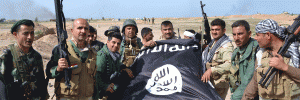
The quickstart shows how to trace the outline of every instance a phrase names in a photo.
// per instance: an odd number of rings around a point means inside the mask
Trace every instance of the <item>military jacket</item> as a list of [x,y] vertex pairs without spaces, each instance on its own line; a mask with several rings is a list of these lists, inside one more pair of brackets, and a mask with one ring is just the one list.
[[[96,62],[97,67],[96,80],[96,98],[100,99],[102,96],[106,96],[106,94],[105,92],[107,88],[112,82],[110,79],[112,74],[114,74],[120,72],[121,68],[120,67],[122,64],[117,58],[116,61],[114,61],[109,52],[109,48],[108,50],[107,45],[104,45],[104,46],[101,50],[97,52],[97,64]],[[114,88],[117,89],[116,85]]]
[[[125,39],[123,37],[123,41],[121,42],[120,51],[119,51],[121,55],[121,57],[120,62],[121,62],[128,67],[133,64],[133,62],[137,55],[141,49],[143,45],[140,38],[137,37],[137,45],[132,45],[130,43],[125,43]],[[130,48],[130,44],[131,46]]]
[[91,43],[91,47],[95,49],[96,51],[97,52],[102,49],[102,48],[104,45],[104,43],[97,40],[96,40]]
[[249,42],[246,45],[248,46],[241,50],[237,46],[233,52],[231,60],[232,67],[230,69],[231,74],[228,76],[229,78],[231,90],[231,93],[233,93],[231,96],[231,100],[239,100],[242,98],[244,91],[248,84],[251,80],[255,69],[255,56],[258,45],[257,41],[251,38],[250,38]]
[[1,63],[0,69],[1,73],[0,76],[5,80],[1,80],[5,85],[6,87],[7,97],[9,100],[26,99],[44,99],[47,94],[47,82],[45,79],[43,67],[43,63],[41,55],[31,47],[29,50],[29,53],[23,53],[21,49],[19,47],[17,43],[9,45],[9,50],[5,50],[4,54],[1,55],[0,63]]
[[96,53],[94,49],[90,49],[87,51],[79,51],[79,50],[72,41],[67,41],[68,49],[69,54],[68,55],[70,63],[70,66],[78,65],[78,68],[74,69],[71,70],[70,81],[71,86],[69,90],[65,85],[64,74],[65,76],[64,71],[60,72],[56,71],[59,58],[58,47],[57,45],[54,49],[53,48],[51,60],[47,63],[47,68],[51,68],[50,72],[46,72],[51,78],[55,78],[55,89],[56,93],[55,93],[58,98],[61,97],[65,97],[69,98],[78,97],[78,98],[85,97],[90,97],[94,96],[94,90],[96,69]]
[[[224,81],[228,81],[228,77],[227,77],[230,71],[231,63],[231,57],[233,50],[233,46],[231,41],[230,41],[220,47],[216,50],[212,59],[212,63],[207,63],[206,66],[208,70],[209,68],[207,67],[212,66],[211,68],[213,81],[212,81],[215,88],[224,88],[224,85],[228,86],[228,83]],[[213,47],[213,46],[214,45],[210,46]]]

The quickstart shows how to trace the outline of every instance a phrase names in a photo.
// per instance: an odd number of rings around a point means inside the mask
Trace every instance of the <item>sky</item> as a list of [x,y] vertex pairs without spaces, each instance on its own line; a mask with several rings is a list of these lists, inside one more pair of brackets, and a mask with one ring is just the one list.
[[[63,10],[66,18],[86,18],[101,19],[102,17],[107,18],[129,18],[158,17],[162,18],[171,17],[202,17],[201,9],[199,0],[134,0],[63,0]],[[279,14],[285,11],[295,14],[300,14],[300,0],[202,0],[202,3],[205,4],[204,10],[208,16],[217,16],[240,15],[250,15],[259,13],[264,14]],[[13,19],[21,19],[25,18],[33,20],[36,17],[43,20],[49,19],[55,17],[55,11],[54,0],[0,0],[0,18]]]

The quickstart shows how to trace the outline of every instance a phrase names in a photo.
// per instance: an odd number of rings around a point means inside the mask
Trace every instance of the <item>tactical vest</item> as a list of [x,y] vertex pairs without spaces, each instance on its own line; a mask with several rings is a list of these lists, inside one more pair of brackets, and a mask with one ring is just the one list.
[[[32,90],[37,90],[38,87],[36,85],[37,79],[35,76],[37,72],[38,74],[39,69],[39,65],[35,62],[34,61],[35,59],[31,58],[33,59],[26,58],[26,56],[20,56],[20,52],[18,51],[17,50],[16,44],[11,44],[9,46],[13,59],[13,69],[11,73],[12,77],[13,75],[14,84],[18,84],[20,85],[22,90],[18,90],[18,91],[22,91],[24,92],[24,96],[28,99],[33,99],[33,97],[38,97],[38,91],[35,91],[35,93],[33,93],[34,91]],[[11,90],[10,94],[14,94]],[[12,88],[17,87],[19,86],[13,86],[15,87],[10,87]],[[35,51],[32,51],[32,53],[35,53]],[[18,96],[20,95],[16,95],[14,96]],[[11,66],[6,66],[9,67]],[[16,94],[18,94],[17,92]],[[34,95],[36,96],[33,96]]]
[[68,55],[70,63],[70,65],[78,65],[78,68],[74,69],[72,69],[72,72],[70,80],[71,87],[68,89],[64,82],[65,82],[64,77],[59,80],[55,82],[55,85],[57,90],[55,90],[58,97],[89,97],[93,96],[95,83],[95,76],[97,68],[96,67],[96,52],[92,50],[89,50],[89,52],[88,57],[84,63],[81,62],[80,57],[76,54],[72,45],[71,42],[67,41],[69,55]]
[[[267,89],[263,87],[260,85],[258,85],[258,90],[259,96],[265,99],[283,99],[290,100],[296,97],[300,96],[300,84],[293,81],[292,81],[290,77],[284,73],[285,72],[279,74],[278,72],[277,72],[274,77]],[[257,82],[259,82],[262,77],[262,72],[264,75],[269,67],[269,63],[270,57],[268,57],[269,55],[267,51],[266,51],[262,53],[262,58],[258,58],[257,56],[257,60],[261,59],[261,64],[258,63],[259,67],[258,65],[256,72],[257,70]],[[288,64],[290,60],[290,58],[288,58],[284,57],[284,62]]]
[[124,56],[122,62],[122,63],[128,67],[133,64],[134,61],[136,57],[140,51],[141,50],[138,44],[138,41],[134,42],[133,43],[128,41],[127,43],[125,39],[125,42],[124,47],[125,45],[123,56]]

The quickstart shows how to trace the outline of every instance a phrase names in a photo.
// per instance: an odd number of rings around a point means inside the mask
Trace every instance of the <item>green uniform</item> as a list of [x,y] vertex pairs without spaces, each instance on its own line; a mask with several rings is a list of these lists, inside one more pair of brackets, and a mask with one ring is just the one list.
[[1,55],[0,63],[1,63],[0,69],[1,73],[0,76],[6,87],[7,97],[10,100],[39,99],[43,99],[46,97],[47,93],[47,82],[45,79],[43,68],[43,64],[41,55],[31,47],[29,50],[29,53],[23,53],[21,49],[19,48],[18,44],[11,44],[10,46],[9,44],[9,49],[4,52],[5,53]]
[[258,46],[258,42],[251,38],[250,38],[249,42],[245,45],[249,45],[248,46],[242,49],[241,49],[238,47],[235,49],[232,55],[231,62],[232,66],[230,70],[231,72],[231,74],[227,77],[229,77],[231,92],[232,93],[234,93],[231,96],[231,100],[241,100],[241,99],[246,88],[248,84],[251,80],[255,69],[255,58],[256,50]]
[[68,55],[71,67],[73,65],[78,65],[78,68],[74,69],[72,69],[72,71],[69,77],[70,77],[70,82],[71,86],[69,90],[65,85],[64,74],[65,76],[64,71],[60,72],[56,70],[58,66],[57,66],[59,58],[58,47],[57,45],[54,49],[53,48],[51,60],[47,63],[47,68],[51,68],[50,72],[46,72],[49,78],[49,76],[56,79],[55,80],[55,93],[57,98],[62,99],[74,99],[78,100],[85,99],[91,99],[94,93],[95,78],[96,70],[96,52],[92,49],[84,51],[80,51],[74,43],[73,41],[67,41],[69,55]]
[[[97,61],[96,66],[97,64],[96,82],[96,94],[100,94],[95,96],[97,96],[96,98],[100,99],[103,96],[107,96],[107,94],[105,92],[108,86],[112,83],[110,79],[111,75],[117,72],[117,73],[120,72],[120,67],[122,63],[118,59],[118,58],[115,60],[114,61],[110,54],[109,52],[110,52],[106,45],[104,45],[104,46],[101,50],[97,52]],[[114,89],[117,89],[117,86],[114,86]]]

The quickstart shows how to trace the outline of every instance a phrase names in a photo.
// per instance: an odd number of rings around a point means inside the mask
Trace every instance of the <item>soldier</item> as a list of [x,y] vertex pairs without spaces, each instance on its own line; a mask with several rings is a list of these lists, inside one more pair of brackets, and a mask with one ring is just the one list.
[[190,29],[191,30],[186,30],[184,33],[184,39],[194,39],[196,35],[196,32],[194,30]]
[[161,24],[161,28],[162,36],[160,36],[159,40],[165,40],[174,39],[178,39],[178,37],[174,35],[176,34],[174,31],[174,29],[172,23],[169,21],[163,21]]
[[122,41],[120,50],[121,58],[121,62],[128,67],[132,64],[135,58],[139,52],[141,48],[143,45],[140,38],[137,37],[138,29],[135,21],[131,19],[127,19],[123,24],[122,32],[123,36],[123,40]]
[[[126,82],[126,77],[125,78],[118,78],[123,76],[125,75],[121,75],[121,72],[127,72],[130,77],[133,78],[132,71],[127,68],[126,67],[126,66],[121,63],[119,59],[121,58],[120,54],[118,52],[120,48],[122,37],[120,33],[118,32],[113,32],[108,35],[108,39],[106,45],[98,52],[97,53],[97,63],[96,84],[96,92],[97,96],[96,99],[100,99],[101,98],[104,100],[109,99],[113,100],[117,100],[122,99],[122,95],[125,89],[122,88],[127,85],[123,83],[125,79]],[[123,82],[120,85],[119,82]],[[123,89],[124,90],[120,90],[120,88]]]
[[121,33],[120,32],[119,26],[110,26],[109,29],[104,32],[104,35],[108,37],[109,35],[110,37],[111,33],[117,32]]
[[[280,48],[284,42],[285,35],[282,28],[278,26],[277,22],[271,19],[261,20],[255,27],[256,33],[255,39],[258,43],[260,48],[256,55],[256,60],[255,65],[256,69],[252,78],[252,79],[246,88],[243,95],[242,100],[254,99],[258,95],[261,100],[275,100],[273,99],[282,100],[299,100],[300,93],[300,89],[299,85],[300,81],[300,73],[299,64],[296,65],[291,63],[295,60],[292,55],[291,58],[287,57],[283,57],[277,53]],[[281,71],[276,73],[273,79],[268,87],[262,87],[262,85],[258,85],[258,81],[262,78],[262,75],[266,73],[266,71],[269,67],[269,65]]]
[[256,49],[258,48],[258,44],[257,41],[251,38],[251,34],[250,27],[247,21],[243,20],[238,20],[232,24],[232,30],[233,38],[237,47],[234,50],[231,58],[231,62],[232,66],[230,70],[231,74],[229,75],[228,75],[230,83],[230,87],[232,95],[231,96],[231,100],[241,100],[243,94],[246,87],[252,78],[255,67],[255,59]]
[[90,46],[96,50],[96,52],[100,50],[101,50],[102,46],[103,48],[104,43],[97,40],[96,41],[97,35],[97,31],[94,27],[90,26],[89,27],[90,32],[87,32],[87,39],[86,37],[87,42]]
[[[213,39],[204,50],[202,54],[203,64],[204,68],[203,71],[205,71],[201,79],[204,83],[210,81],[215,88],[216,90],[223,99],[225,99],[227,93],[229,88],[228,80],[227,79],[227,75],[229,74],[229,70],[231,66],[231,57],[233,50],[233,45],[231,41],[227,35],[225,35],[226,30],[225,27],[225,21],[221,19],[216,19],[211,22],[211,35]],[[206,72],[205,70],[206,67]]]
[[[52,68],[46,72],[48,77],[55,78],[55,94],[57,99],[59,100],[63,99],[80,100],[88,100],[92,99],[94,92],[96,68],[96,53],[93,49],[89,49],[86,40],[86,35],[89,31],[89,25],[87,21],[85,19],[79,18],[80,19],[76,19],[73,23],[73,26],[71,30],[72,34],[73,35],[71,40],[67,41],[68,58],[70,59],[60,58],[59,55],[58,50],[59,50],[58,46],[55,47],[52,52],[52,56],[50,60],[47,65],[47,68]],[[79,67],[71,70],[70,81],[71,86],[69,89],[65,84],[65,75],[63,70],[65,69],[76,65]],[[69,60],[69,65],[68,63]]]
[[154,25],[154,20],[155,20],[153,16],[152,18],[152,25]]
[[157,42],[153,41],[153,36],[154,38],[152,31],[152,29],[147,27],[144,27],[141,31],[141,35],[143,39],[142,41],[143,45],[143,47],[152,47],[156,45],[156,43]]
[[9,45],[8,47],[1,56],[1,64],[0,68],[1,72],[0,77],[2,77],[1,80],[6,86],[6,96],[8,100],[35,100],[46,99],[47,93],[47,82],[44,75],[43,66],[42,56],[36,51],[32,47],[34,39],[34,23],[30,20],[24,19],[17,22],[13,25],[11,29],[11,33],[13,34],[16,39],[17,43]]

